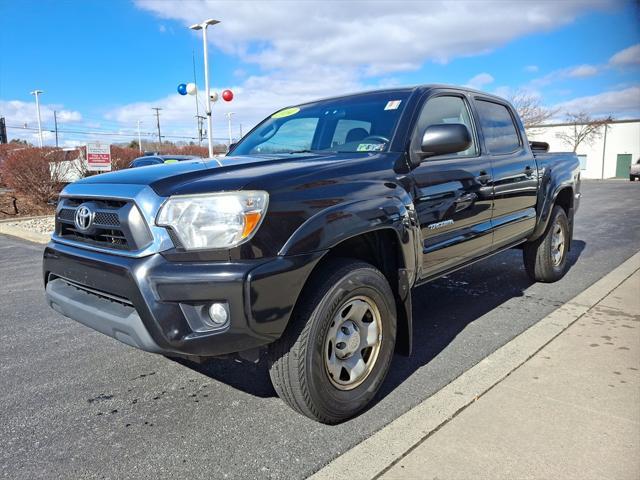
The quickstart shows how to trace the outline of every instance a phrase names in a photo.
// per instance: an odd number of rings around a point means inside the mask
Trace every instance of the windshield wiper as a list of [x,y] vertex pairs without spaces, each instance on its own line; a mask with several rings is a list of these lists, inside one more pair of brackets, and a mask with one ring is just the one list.
[[316,153],[311,150],[307,149],[300,149],[302,150],[298,150],[287,152],[289,154],[308,153]]

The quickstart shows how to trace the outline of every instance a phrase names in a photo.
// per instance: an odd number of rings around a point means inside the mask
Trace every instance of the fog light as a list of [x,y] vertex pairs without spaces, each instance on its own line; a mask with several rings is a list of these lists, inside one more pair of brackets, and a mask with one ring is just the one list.
[[208,312],[211,320],[216,326],[220,326],[226,323],[229,317],[227,308],[225,303],[214,303],[210,305]]

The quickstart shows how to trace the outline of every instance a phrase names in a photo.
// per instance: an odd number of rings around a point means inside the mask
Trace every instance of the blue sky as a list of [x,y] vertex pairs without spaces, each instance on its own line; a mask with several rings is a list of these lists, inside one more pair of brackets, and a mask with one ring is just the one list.
[[[44,127],[53,126],[53,109],[59,111],[60,128],[80,132],[120,132],[112,141],[123,141],[132,136],[140,119],[144,134],[151,134],[155,125],[151,106],[161,106],[163,133],[179,136],[194,136],[195,99],[177,95],[176,84],[193,80],[192,56],[195,51],[198,84],[202,86],[202,46],[200,34],[189,30],[187,25],[212,17],[223,21],[210,29],[210,68],[214,89],[232,88],[237,96],[232,103],[218,102],[214,107],[214,137],[227,135],[222,112],[235,111],[235,136],[240,122],[245,130],[275,109],[310,99],[369,88],[435,82],[468,85],[507,96],[522,90],[538,96],[544,104],[565,111],[585,110],[595,116],[610,114],[618,118],[640,117],[640,14],[638,3],[609,0],[526,2],[435,1],[357,2],[255,2],[136,0],[36,2],[0,0],[0,116],[6,116],[8,125],[36,127],[35,110],[30,91],[37,88],[45,91],[41,98]],[[61,143],[70,145],[88,140],[89,134],[63,133]],[[34,141],[33,131],[11,128],[9,134]]]

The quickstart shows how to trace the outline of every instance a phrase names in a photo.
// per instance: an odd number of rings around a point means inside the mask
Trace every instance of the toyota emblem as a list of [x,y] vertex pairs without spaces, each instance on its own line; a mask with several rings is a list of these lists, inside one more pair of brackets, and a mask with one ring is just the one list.
[[90,208],[85,205],[82,205],[77,208],[74,219],[74,223],[77,229],[84,231],[88,230],[92,225],[94,217],[94,212]]

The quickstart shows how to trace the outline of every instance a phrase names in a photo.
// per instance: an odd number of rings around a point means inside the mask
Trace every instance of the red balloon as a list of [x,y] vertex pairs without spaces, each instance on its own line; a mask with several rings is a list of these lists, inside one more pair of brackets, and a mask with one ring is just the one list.
[[232,101],[233,97],[234,96],[232,91],[227,89],[222,92],[222,96],[223,100],[228,102]]

